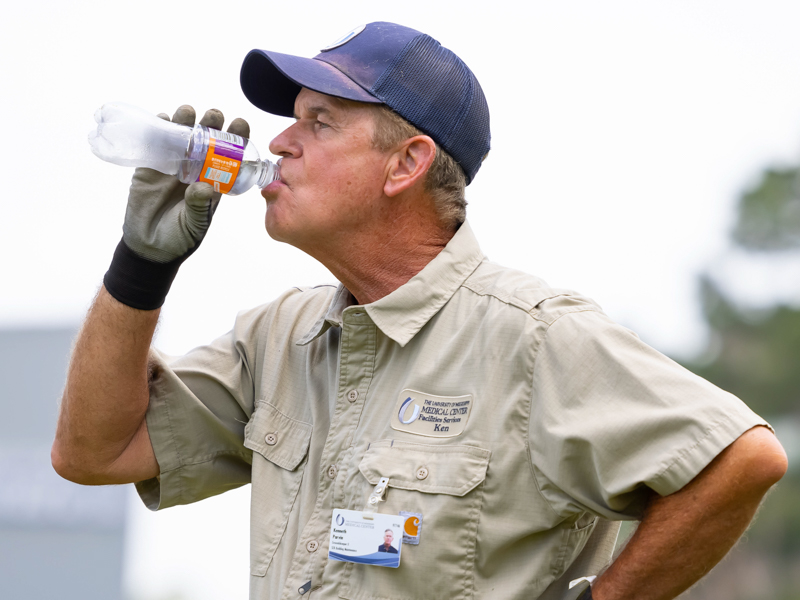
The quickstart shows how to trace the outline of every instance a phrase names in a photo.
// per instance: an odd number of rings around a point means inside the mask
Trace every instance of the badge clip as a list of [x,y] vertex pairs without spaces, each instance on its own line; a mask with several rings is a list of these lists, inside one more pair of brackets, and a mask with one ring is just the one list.
[[385,501],[384,495],[388,486],[389,478],[382,477],[374,488],[368,499],[362,512],[364,519],[374,519],[374,514],[379,502]]

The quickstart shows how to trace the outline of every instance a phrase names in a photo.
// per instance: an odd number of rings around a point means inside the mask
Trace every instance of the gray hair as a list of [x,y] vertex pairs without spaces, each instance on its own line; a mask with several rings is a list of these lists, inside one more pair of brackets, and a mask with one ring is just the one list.
[[[460,165],[436,142],[436,155],[424,181],[424,189],[432,196],[436,212],[443,225],[450,230],[456,230],[465,221],[467,202],[465,196],[466,178]],[[385,105],[374,105],[374,128],[373,145],[381,151],[388,151],[406,139],[419,135],[427,135]]]

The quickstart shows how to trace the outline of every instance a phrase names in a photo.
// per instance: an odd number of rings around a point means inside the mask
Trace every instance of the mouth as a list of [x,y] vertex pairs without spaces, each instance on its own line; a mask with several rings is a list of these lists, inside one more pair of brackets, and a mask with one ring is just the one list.
[[285,181],[281,179],[282,180],[276,180],[272,182],[261,190],[261,195],[268,201],[272,198],[277,194],[281,187],[289,187]]

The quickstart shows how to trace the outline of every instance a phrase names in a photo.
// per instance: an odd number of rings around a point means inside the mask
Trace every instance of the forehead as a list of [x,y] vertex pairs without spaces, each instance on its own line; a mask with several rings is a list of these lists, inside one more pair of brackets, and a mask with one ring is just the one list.
[[296,117],[301,117],[305,113],[311,113],[315,114],[324,113],[343,119],[372,118],[374,107],[369,104],[344,99],[320,93],[303,87],[295,100],[294,108]]

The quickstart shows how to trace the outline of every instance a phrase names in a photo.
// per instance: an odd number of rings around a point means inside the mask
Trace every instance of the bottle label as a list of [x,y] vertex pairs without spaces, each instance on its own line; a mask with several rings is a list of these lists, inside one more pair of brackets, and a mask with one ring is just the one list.
[[210,130],[209,146],[198,181],[206,182],[212,185],[215,191],[225,194],[229,192],[234,184],[240,168],[244,152],[244,139],[240,136],[225,132]]

